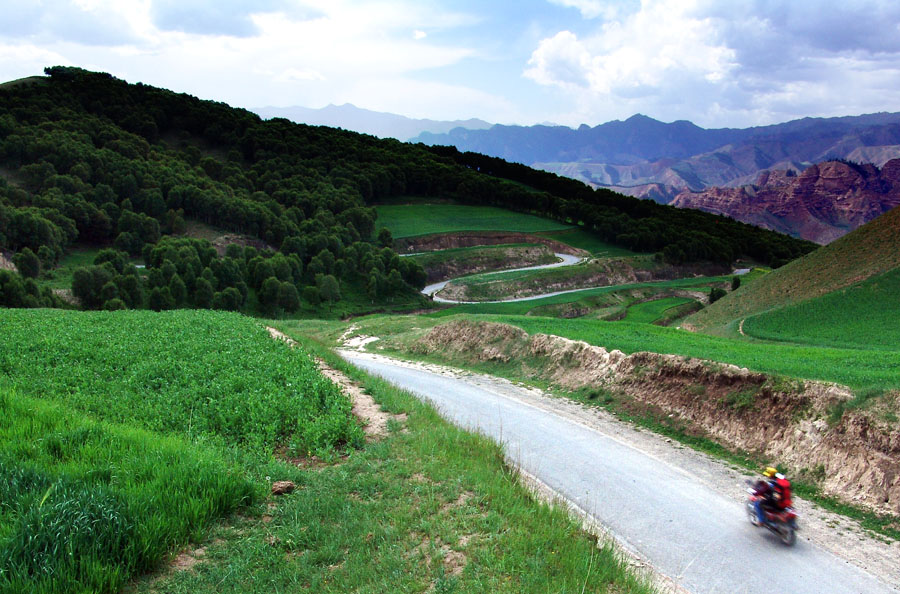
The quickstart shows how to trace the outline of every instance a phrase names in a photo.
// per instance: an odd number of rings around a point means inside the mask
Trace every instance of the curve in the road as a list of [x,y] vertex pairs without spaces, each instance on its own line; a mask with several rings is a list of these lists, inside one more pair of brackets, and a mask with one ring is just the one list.
[[501,442],[509,459],[606,527],[623,545],[690,592],[755,592],[765,587],[798,594],[821,594],[854,592],[879,593],[896,591],[868,573],[802,539],[793,548],[784,547],[773,535],[748,524],[742,503],[715,491],[670,462],[635,448],[611,435],[543,408],[511,386],[501,390],[490,383],[467,377],[448,377],[367,354],[344,351],[347,360],[433,403],[443,416],[464,427],[477,430]]
[[[575,292],[589,289],[584,288],[537,295],[528,297],[509,299],[505,300],[472,302],[447,299],[438,296],[437,293],[443,289],[447,284],[459,279],[450,279],[426,286],[421,292],[426,295],[430,296],[435,302],[451,304],[492,303],[500,303],[533,300],[571,292]],[[560,258],[560,261],[555,263],[497,271],[495,272],[513,272],[544,269],[575,265],[585,261],[582,257],[561,253],[555,253],[556,257]]]

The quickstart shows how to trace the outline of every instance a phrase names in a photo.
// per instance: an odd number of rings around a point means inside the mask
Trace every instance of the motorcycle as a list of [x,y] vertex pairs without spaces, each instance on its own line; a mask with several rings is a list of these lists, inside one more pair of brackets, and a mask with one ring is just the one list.
[[764,498],[757,495],[755,489],[751,487],[747,489],[749,495],[746,507],[748,518],[752,525],[759,527],[761,525],[777,535],[785,546],[791,546],[795,543],[796,537],[796,532],[799,528],[797,523],[798,515],[794,508],[788,507],[782,510],[774,510],[762,508],[766,519],[766,523],[760,524],[755,505],[757,500]]

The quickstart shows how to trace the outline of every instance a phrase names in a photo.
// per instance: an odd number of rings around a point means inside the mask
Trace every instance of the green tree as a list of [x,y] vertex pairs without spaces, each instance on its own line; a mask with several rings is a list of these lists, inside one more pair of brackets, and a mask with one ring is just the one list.
[[213,288],[209,281],[205,278],[201,277],[196,282],[193,300],[196,307],[201,308],[208,308],[212,307],[214,297],[215,293]]
[[173,300],[174,307],[180,307],[185,304],[187,297],[187,288],[184,282],[176,272],[171,278],[168,285],[168,288]]
[[331,303],[333,303],[341,300],[340,286],[338,280],[331,274],[317,276],[317,283],[322,299]]
[[280,308],[289,313],[295,312],[300,306],[300,297],[294,284],[289,282],[284,282],[280,285],[278,297],[278,304]]
[[263,282],[261,287],[257,295],[259,301],[264,310],[272,312],[278,307],[279,299],[279,293],[281,284],[276,277],[272,276]]
[[29,248],[25,247],[13,257],[13,261],[19,273],[25,278],[37,278],[41,270],[41,262],[38,256]]
[[383,228],[379,230],[377,237],[379,244],[383,247],[391,247],[393,244],[393,240],[391,231],[387,228]]
[[321,302],[321,296],[318,287],[310,285],[303,288],[303,299],[314,307],[318,306]]
[[741,286],[741,278],[738,276],[734,276],[732,279],[731,286],[731,290],[733,291],[737,289]]

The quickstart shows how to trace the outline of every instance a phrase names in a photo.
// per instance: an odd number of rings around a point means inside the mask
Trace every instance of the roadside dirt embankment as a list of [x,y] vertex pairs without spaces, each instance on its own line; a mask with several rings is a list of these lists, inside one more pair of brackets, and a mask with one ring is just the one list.
[[584,250],[578,249],[564,243],[540,236],[524,233],[510,232],[483,231],[485,232],[465,232],[445,233],[423,236],[395,239],[394,248],[400,253],[410,253],[435,251],[458,248],[521,243],[532,243],[545,245],[554,252],[586,257],[591,255]]
[[[747,451],[764,460],[787,466],[792,474],[816,483],[828,495],[878,511],[900,515],[900,423],[884,420],[892,417],[873,409],[848,410],[837,420],[828,420],[835,406],[853,397],[849,390],[841,386],[817,382],[801,382],[754,372],[736,366],[680,356],[640,352],[632,355],[554,336],[540,334],[530,335],[515,327],[500,324],[456,321],[435,327],[412,347],[421,354],[438,353],[449,362],[520,364],[522,375],[541,379],[567,390],[594,389],[614,397],[629,409],[669,420],[689,433],[706,436],[730,448]],[[900,402],[900,394],[886,395],[881,405],[895,408]]]
[[512,269],[551,263],[558,261],[551,250],[542,244],[537,246],[511,246],[507,248],[492,248],[488,250],[480,250],[466,257],[452,260],[439,260],[431,261],[427,255],[422,262],[427,274],[426,282],[431,283],[483,272]]
[[544,271],[510,280],[501,278],[487,282],[477,281],[470,283],[465,278],[450,282],[441,292],[441,297],[458,301],[484,301],[522,298],[562,291],[687,278],[695,276],[714,276],[728,273],[728,268],[712,264],[680,266],[666,265],[657,265],[647,269],[635,268],[629,258],[594,259],[583,265],[564,270]]

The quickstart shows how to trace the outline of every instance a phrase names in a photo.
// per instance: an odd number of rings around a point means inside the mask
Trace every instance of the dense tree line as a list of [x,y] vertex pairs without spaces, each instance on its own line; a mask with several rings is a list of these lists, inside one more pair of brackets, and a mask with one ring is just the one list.
[[460,198],[468,201],[539,212],[558,220],[580,224],[609,242],[637,251],[659,252],[666,262],[676,264],[704,260],[729,263],[740,257],[749,257],[776,267],[816,249],[816,244],[752,226],[730,218],[690,209],[680,209],[616,193],[605,188],[593,189],[579,181],[497,158],[469,152],[462,153],[454,147],[434,146],[431,151],[473,171],[526,185],[542,193],[526,197],[508,192],[489,193],[487,183],[461,188]]
[[[47,68],[48,79],[26,86],[0,89],[0,248],[19,254],[23,275],[54,267],[73,241],[114,249],[98,263],[77,274],[78,292],[87,307],[200,307],[243,308],[249,303],[265,311],[290,310],[298,303],[334,302],[349,290],[377,301],[422,287],[425,275],[420,266],[397,256],[390,247],[390,235],[373,238],[376,215],[371,205],[384,198],[407,195],[451,197],[470,204],[490,204],[581,224],[611,242],[642,251],[657,251],[671,262],[702,260],[724,261],[747,255],[774,266],[808,251],[807,243],[696,211],[681,211],[587,187],[579,182],[494,159],[441,147],[428,148],[329,128],[300,125],[281,119],[264,121],[248,111],[75,68]],[[182,232],[191,220],[258,238],[272,249],[237,248],[221,256],[208,244],[169,236]],[[122,255],[143,256],[148,269],[135,273]]]

